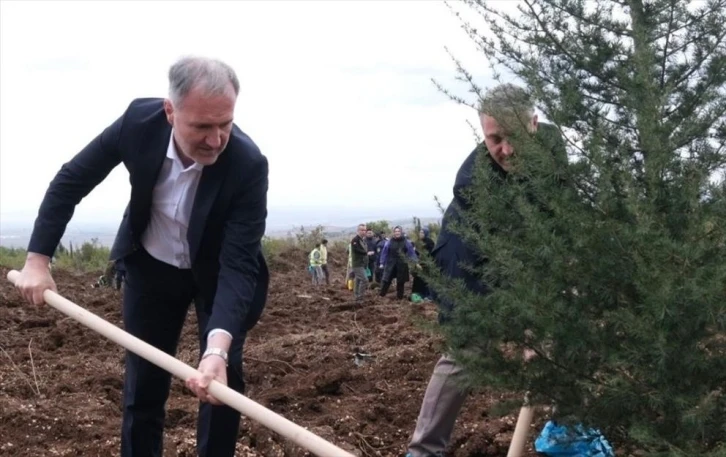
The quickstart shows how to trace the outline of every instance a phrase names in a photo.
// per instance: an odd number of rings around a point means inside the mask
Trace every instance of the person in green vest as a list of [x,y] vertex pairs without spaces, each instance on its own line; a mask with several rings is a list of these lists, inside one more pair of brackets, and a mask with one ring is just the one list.
[[329,274],[327,262],[328,258],[327,245],[328,241],[327,239],[323,239],[320,245],[321,259],[321,266],[324,276],[325,284],[328,285],[330,284]]
[[323,271],[322,266],[322,258],[323,258],[320,247],[321,247],[322,243],[318,243],[310,253],[309,256],[309,271],[311,272],[313,285],[318,285],[323,284],[325,280]]

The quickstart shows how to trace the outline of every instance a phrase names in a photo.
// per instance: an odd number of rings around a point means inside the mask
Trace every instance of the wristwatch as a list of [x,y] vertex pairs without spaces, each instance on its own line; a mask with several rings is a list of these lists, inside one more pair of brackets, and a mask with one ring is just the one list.
[[228,366],[228,356],[227,352],[220,348],[207,348],[204,352],[201,358],[202,359],[203,359],[211,355],[216,355],[222,357],[225,362],[225,366]]

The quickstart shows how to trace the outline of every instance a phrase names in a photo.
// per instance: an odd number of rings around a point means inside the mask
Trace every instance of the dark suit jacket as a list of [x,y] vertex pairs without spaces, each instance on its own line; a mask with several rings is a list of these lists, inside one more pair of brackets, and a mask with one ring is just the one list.
[[[198,298],[211,313],[208,329],[221,328],[236,336],[253,327],[261,315],[266,300],[269,276],[260,246],[265,230],[267,212],[268,162],[251,139],[235,125],[227,146],[214,165],[204,167],[194,202],[188,230],[188,237],[193,272],[199,291]],[[149,223],[153,190],[167,151],[171,130],[163,109],[163,99],[134,99],[124,114],[94,139],[79,153],[63,166],[52,181],[41,204],[29,245],[28,251],[51,256],[57,247],[77,204],[122,161],[129,173],[131,186],[131,196],[111,251],[111,260],[122,259],[141,248],[141,236]]]
[[[464,191],[472,185],[478,155],[485,153],[492,168],[502,174],[506,173],[490,156],[484,144],[479,144],[470,154],[463,163],[457,173],[453,190],[454,196],[443,217],[441,230],[432,253],[434,262],[444,275],[456,279],[461,279],[469,291],[483,295],[489,291],[489,285],[483,283],[469,270],[461,265],[481,265],[484,260],[478,257],[472,248],[466,244],[460,235],[451,231],[450,226],[453,222],[461,222],[462,212],[469,209],[470,203],[464,196]],[[537,135],[542,143],[551,149],[552,153],[560,163],[566,163],[567,159],[564,141],[554,125],[540,122]],[[432,294],[440,307],[439,321],[443,323],[449,320],[449,313],[453,310],[454,304],[437,296],[434,289]]]

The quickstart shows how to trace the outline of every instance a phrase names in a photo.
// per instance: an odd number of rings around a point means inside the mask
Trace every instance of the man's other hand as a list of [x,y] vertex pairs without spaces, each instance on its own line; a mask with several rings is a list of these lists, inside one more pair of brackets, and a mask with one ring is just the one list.
[[213,379],[227,386],[227,374],[225,361],[222,357],[215,355],[210,355],[201,360],[198,368],[199,374],[186,380],[186,386],[203,402],[207,402],[216,405],[224,404],[218,400],[208,392],[208,387]]
[[41,254],[33,253],[28,253],[25,264],[15,284],[16,288],[27,302],[34,305],[41,305],[45,303],[43,296],[44,292],[49,289],[57,293],[57,288],[49,269],[50,258]]

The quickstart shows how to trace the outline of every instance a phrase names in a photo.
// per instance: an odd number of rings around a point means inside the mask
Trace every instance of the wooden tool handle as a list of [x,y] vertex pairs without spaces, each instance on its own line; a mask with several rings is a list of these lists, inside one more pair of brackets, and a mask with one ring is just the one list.
[[[50,290],[45,290],[43,297],[46,303],[91,329],[185,381],[198,373],[197,370],[134,336]],[[354,457],[351,453],[347,452],[300,426],[277,414],[217,381],[212,381],[208,389],[211,394],[222,402],[283,436],[320,457]],[[12,269],[7,275],[8,280],[15,285],[20,273]]]

